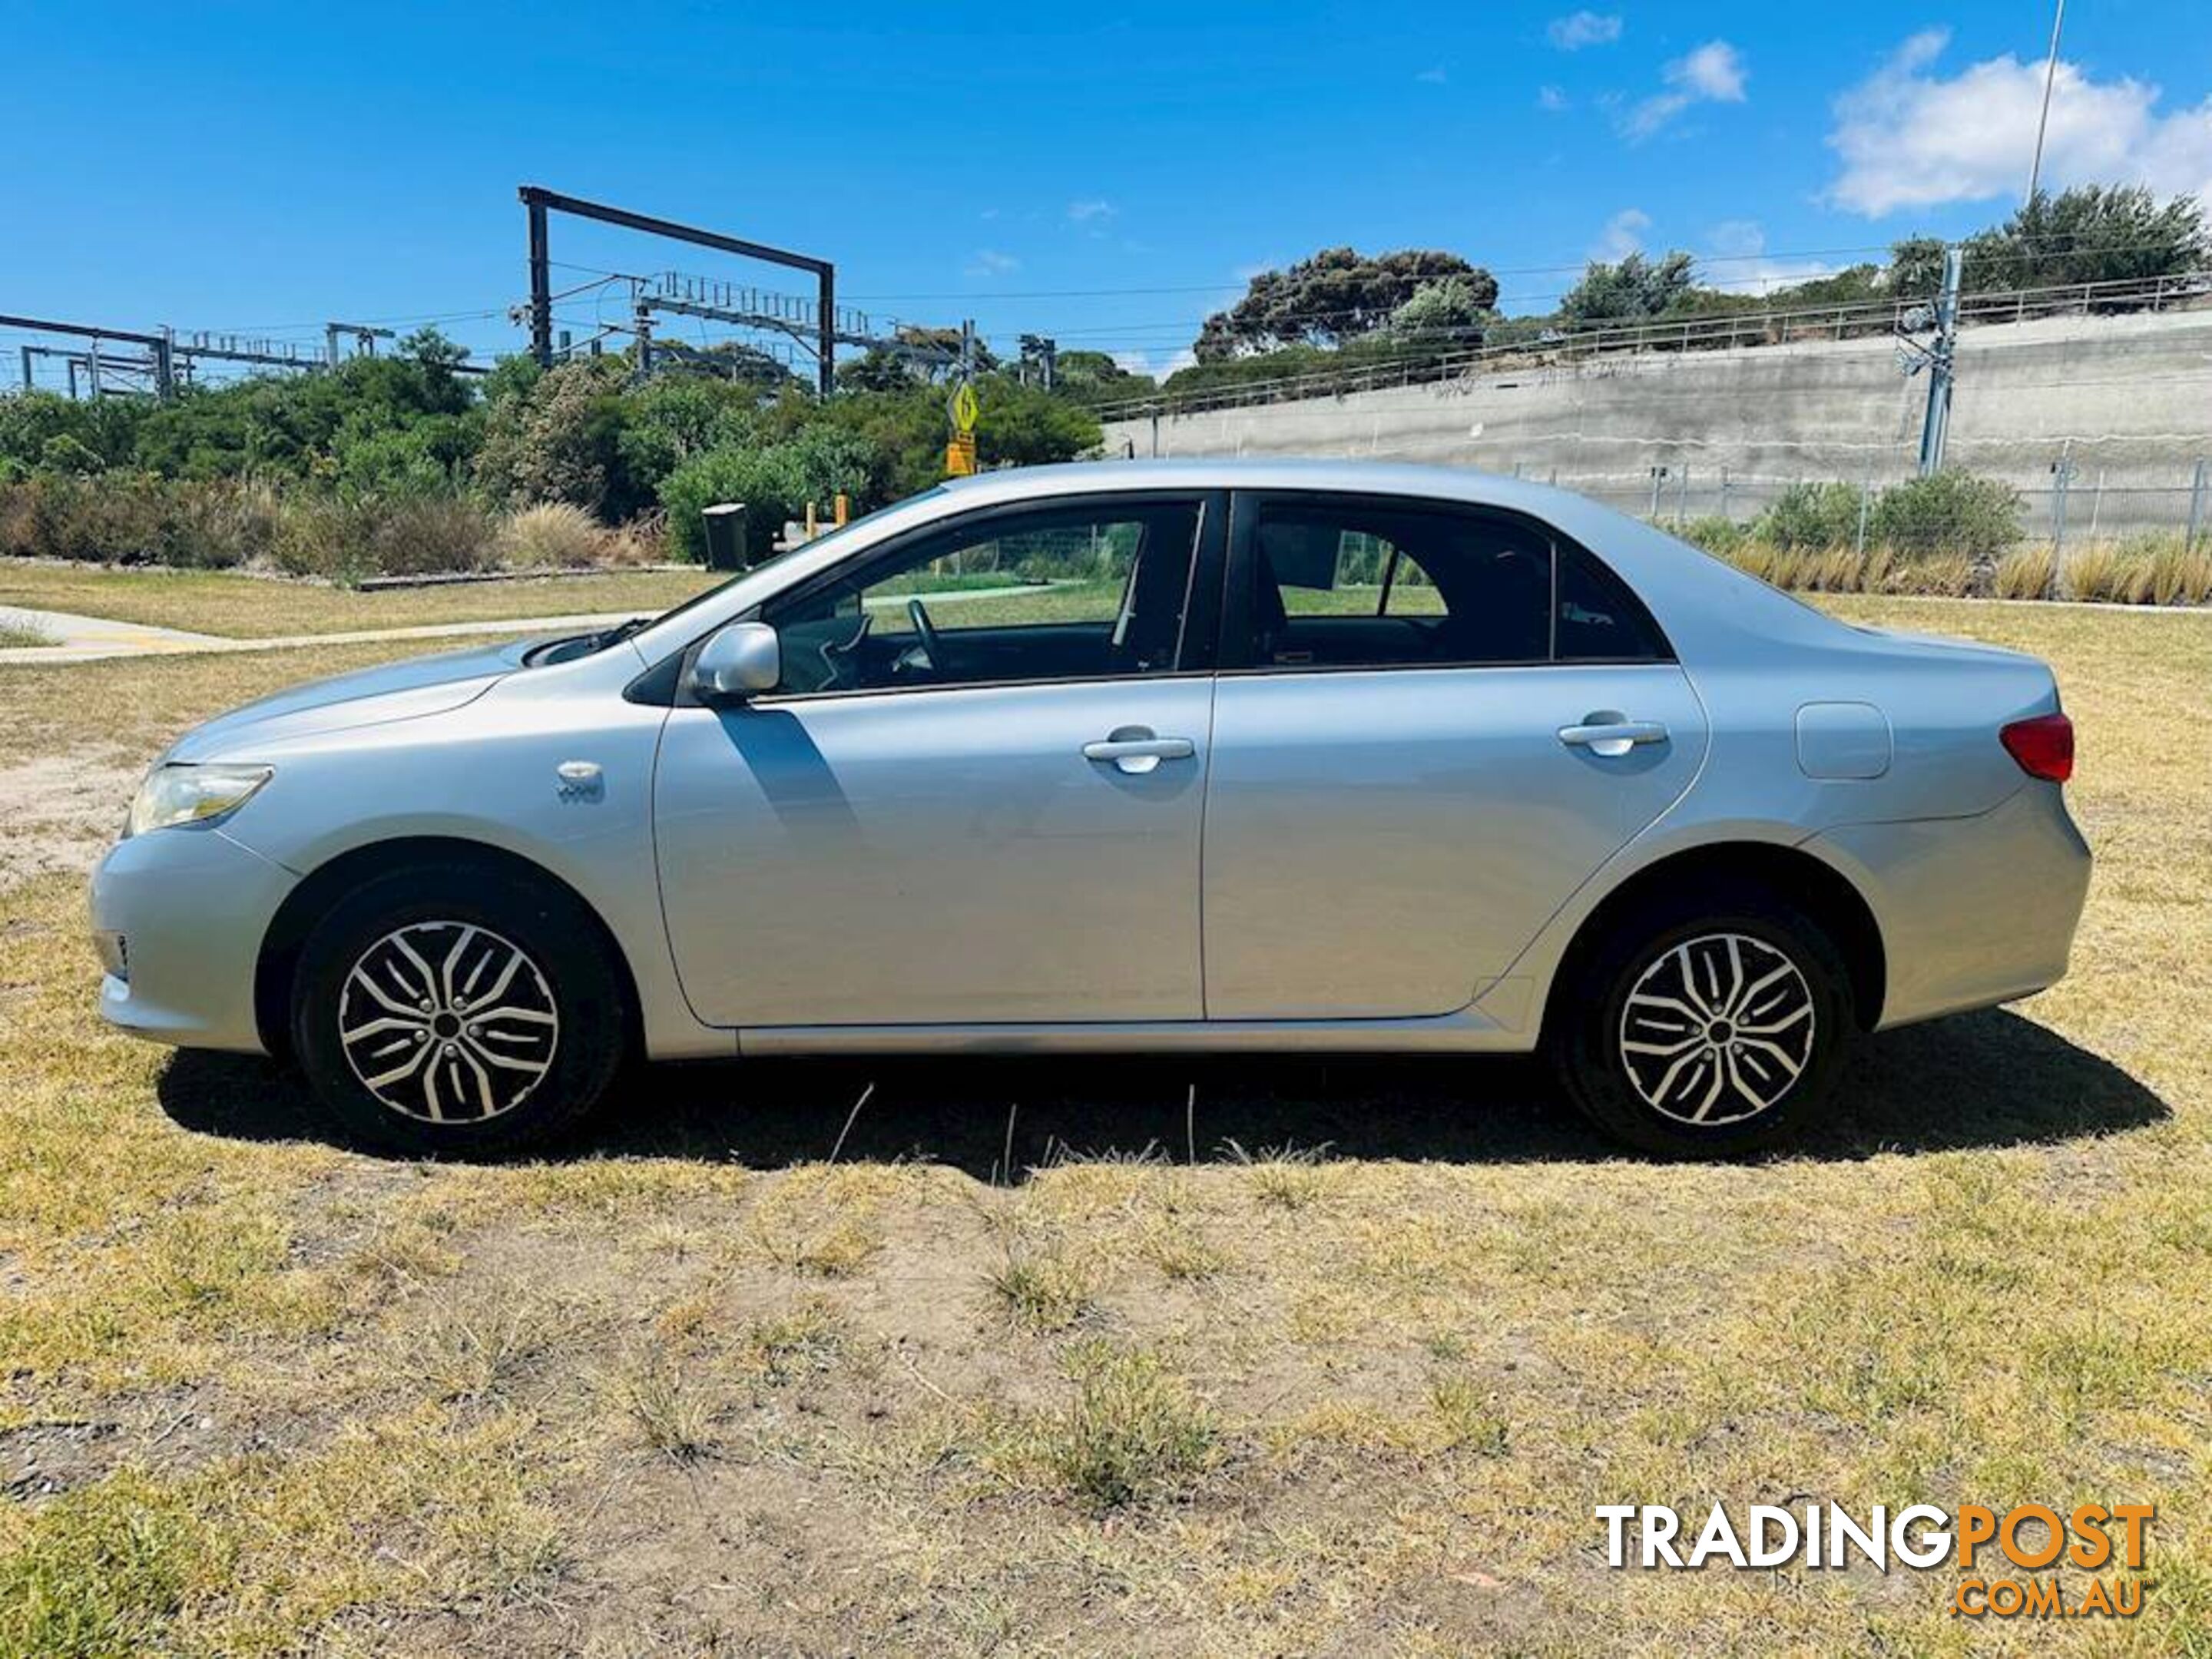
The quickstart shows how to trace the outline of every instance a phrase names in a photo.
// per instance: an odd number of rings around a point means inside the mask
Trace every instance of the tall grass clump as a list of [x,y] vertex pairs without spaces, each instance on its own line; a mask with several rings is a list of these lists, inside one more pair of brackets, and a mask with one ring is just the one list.
[[616,537],[581,508],[566,502],[542,502],[513,513],[498,526],[493,551],[499,565],[513,569],[577,568],[604,563]]

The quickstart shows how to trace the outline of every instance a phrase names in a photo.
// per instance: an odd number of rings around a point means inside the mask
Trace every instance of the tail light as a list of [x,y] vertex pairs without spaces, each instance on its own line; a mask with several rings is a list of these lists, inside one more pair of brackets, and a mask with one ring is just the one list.
[[2074,763],[2074,733],[2070,720],[2063,714],[2055,713],[2007,724],[2000,732],[2001,741],[2021,769],[2031,776],[2063,784],[2071,777]]

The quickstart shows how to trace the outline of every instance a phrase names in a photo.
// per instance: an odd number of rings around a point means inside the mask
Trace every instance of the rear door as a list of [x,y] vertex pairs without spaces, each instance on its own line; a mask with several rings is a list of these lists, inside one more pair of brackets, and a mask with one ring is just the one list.
[[1703,709],[1646,610],[1593,556],[1529,519],[1406,499],[1246,491],[1235,499],[1206,815],[1204,916],[1206,1013],[1214,1019],[1419,1017],[1456,1011],[1508,966],[1564,902],[1626,842],[1678,799],[1695,773],[1707,740]]

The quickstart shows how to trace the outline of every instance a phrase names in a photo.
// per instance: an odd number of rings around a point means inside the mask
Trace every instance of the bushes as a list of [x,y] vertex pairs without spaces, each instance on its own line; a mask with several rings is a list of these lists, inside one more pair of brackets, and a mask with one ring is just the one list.
[[192,484],[167,483],[141,473],[111,472],[95,477],[40,474],[12,484],[0,484],[0,553],[84,562],[161,564],[185,568],[219,569],[268,560],[276,543],[280,508],[275,495],[260,486],[229,483]]
[[[1865,542],[1906,556],[1957,555],[1989,567],[2019,539],[2020,495],[2008,484],[1952,469],[1885,487],[1875,494],[1865,508]],[[1753,537],[1785,551],[1860,546],[1863,489],[1847,483],[1830,481],[1798,483],[1785,489],[1750,529]]]
[[1794,483],[1784,490],[1752,527],[1753,536],[1780,550],[1821,550],[1856,545],[1861,510],[1861,489],[1840,482]]
[[314,497],[295,501],[286,514],[275,552],[275,564],[287,573],[350,583],[368,575],[447,574],[486,569],[493,564],[494,525],[481,504],[460,495],[368,495]]
[[1871,515],[1870,536],[1875,541],[1907,555],[1942,552],[1963,556],[1981,563],[1991,563],[2019,538],[2021,496],[2010,484],[1948,469],[1883,489],[1876,497]]
[[840,492],[855,498],[855,505],[867,505],[873,451],[861,441],[842,433],[810,430],[790,441],[757,448],[719,447],[684,462],[663,481],[659,493],[668,515],[668,535],[674,557],[702,563],[705,556],[703,507],[722,502],[743,502],[747,507],[748,562],[766,557],[784,522],[802,516],[808,501],[826,507]]

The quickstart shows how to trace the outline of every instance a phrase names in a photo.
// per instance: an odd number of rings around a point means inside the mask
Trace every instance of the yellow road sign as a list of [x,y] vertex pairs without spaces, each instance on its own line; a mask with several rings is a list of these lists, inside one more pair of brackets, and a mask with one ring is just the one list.
[[956,388],[948,403],[948,412],[956,433],[964,435],[973,434],[978,417],[978,402],[973,386],[964,381]]
[[945,472],[948,477],[972,477],[977,471],[977,454],[975,436],[971,430],[957,434],[948,441],[945,454]]

